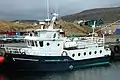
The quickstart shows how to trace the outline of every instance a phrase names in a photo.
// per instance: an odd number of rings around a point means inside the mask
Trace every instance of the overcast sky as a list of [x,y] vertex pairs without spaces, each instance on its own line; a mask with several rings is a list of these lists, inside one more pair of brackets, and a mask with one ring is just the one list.
[[[0,19],[10,20],[23,19],[21,20],[25,19],[24,20],[32,19],[36,20],[35,19],[39,20],[40,18],[40,20],[46,18],[47,18],[47,10],[46,8],[47,0],[0,0]],[[54,12],[58,12],[60,16],[67,15],[83,11],[83,10],[95,8],[112,7],[119,7],[120,5],[120,0],[49,0],[50,11],[51,13]]]

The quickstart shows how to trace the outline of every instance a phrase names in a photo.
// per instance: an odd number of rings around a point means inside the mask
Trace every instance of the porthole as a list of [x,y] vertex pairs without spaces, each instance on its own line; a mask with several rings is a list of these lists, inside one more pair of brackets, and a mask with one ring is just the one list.
[[89,52],[89,54],[90,56],[92,52]]
[[72,57],[76,56],[74,55],[76,54],[72,54]]
[[100,53],[102,53],[102,50],[100,50]]
[[12,53],[12,51],[9,52]]
[[86,52],[84,52],[84,55],[86,55]]
[[47,43],[47,46],[51,45],[49,44],[51,43]]
[[96,54],[97,52],[98,51],[93,52]]
[[31,36],[32,36],[31,32],[30,35]]
[[57,46],[60,46],[60,44],[57,44]]
[[80,56],[80,53],[78,53],[78,56]]

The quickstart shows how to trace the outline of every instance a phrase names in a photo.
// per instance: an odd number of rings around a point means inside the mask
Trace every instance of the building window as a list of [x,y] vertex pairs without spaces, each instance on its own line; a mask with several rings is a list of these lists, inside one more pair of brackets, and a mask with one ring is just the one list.
[[90,56],[92,52],[89,52],[89,54]]
[[98,51],[93,52],[96,54],[97,52]]
[[86,52],[84,52],[84,55],[86,55]]
[[51,45],[49,44],[51,43],[47,43],[47,46]]
[[38,46],[37,41],[35,41],[35,44],[37,48]]
[[43,47],[43,41],[39,41],[40,48],[41,47]]
[[76,54],[72,54],[72,57],[76,56],[74,55]]
[[100,50],[100,53],[102,53],[102,50]]
[[78,53],[78,56],[80,56],[80,53]]

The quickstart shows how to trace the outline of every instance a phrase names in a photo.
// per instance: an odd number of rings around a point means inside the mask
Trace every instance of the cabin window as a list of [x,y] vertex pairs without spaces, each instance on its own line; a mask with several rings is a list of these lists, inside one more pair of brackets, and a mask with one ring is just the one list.
[[33,39],[32,41],[31,39],[31,46],[35,46],[34,43]]
[[43,41],[39,41],[40,48],[41,47],[43,47]]
[[80,53],[78,53],[78,56],[80,56]]
[[56,36],[56,32],[53,36],[54,39]]
[[38,46],[37,41],[35,41],[35,44],[37,48]]
[[93,52],[96,54],[97,52],[98,51]]
[[30,47],[30,41],[27,41],[27,43]]
[[47,43],[47,46],[51,45],[49,44],[51,43]]

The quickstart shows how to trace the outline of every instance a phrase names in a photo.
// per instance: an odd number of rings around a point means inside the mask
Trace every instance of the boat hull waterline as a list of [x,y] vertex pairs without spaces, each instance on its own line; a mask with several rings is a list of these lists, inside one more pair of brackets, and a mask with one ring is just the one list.
[[34,56],[22,55],[10,54],[6,54],[7,56],[6,60],[7,66],[11,67],[19,71],[66,71],[79,69],[89,67],[96,66],[105,65],[109,65],[110,56],[109,58],[109,56],[105,56],[97,58],[88,59],[80,60],[74,60],[72,59],[68,56]]

